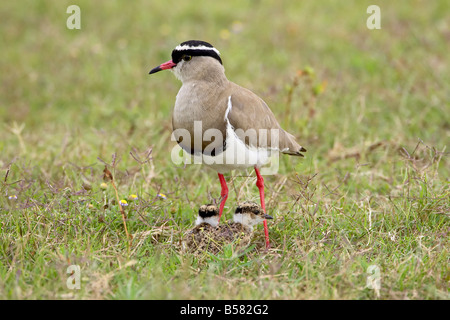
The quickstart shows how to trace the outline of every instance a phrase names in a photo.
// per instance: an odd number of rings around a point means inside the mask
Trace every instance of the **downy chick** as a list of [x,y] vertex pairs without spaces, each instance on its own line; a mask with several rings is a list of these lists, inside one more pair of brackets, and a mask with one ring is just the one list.
[[253,227],[267,219],[273,219],[271,216],[264,213],[260,206],[252,202],[242,202],[237,206],[234,216],[233,221],[223,225],[216,226],[217,240],[224,244],[235,242],[240,249],[247,247],[251,242],[253,231]]
[[189,251],[205,250],[208,247],[215,232],[215,228],[218,226],[219,220],[219,211],[218,207],[212,204],[206,204],[208,205],[203,205],[199,208],[198,215],[196,222],[196,226],[191,230],[187,232],[184,238],[183,243],[183,248]]

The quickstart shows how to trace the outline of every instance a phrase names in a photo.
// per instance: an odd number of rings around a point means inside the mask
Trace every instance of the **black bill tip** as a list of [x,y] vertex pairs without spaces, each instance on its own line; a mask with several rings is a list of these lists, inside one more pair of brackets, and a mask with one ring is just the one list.
[[148,73],[151,74],[164,70],[159,66],[154,68]]
[[273,219],[273,217],[267,214],[265,214],[262,216],[266,219]]

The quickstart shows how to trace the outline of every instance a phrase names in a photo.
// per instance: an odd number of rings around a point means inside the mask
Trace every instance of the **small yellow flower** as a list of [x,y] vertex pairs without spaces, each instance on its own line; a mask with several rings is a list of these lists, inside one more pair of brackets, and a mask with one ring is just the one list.
[[167,199],[167,196],[164,194],[160,193],[159,192],[157,196],[162,199]]
[[120,205],[123,207],[128,206],[128,202],[126,200],[122,199],[121,201],[120,199]]
[[128,196],[128,200],[132,201],[137,200],[138,200],[138,196],[134,194],[132,194]]
[[100,184],[100,188],[103,190],[106,190],[108,186],[107,184],[103,182],[103,183]]
[[9,198],[7,199],[12,200],[16,200],[19,198],[15,195],[11,195],[7,197]]

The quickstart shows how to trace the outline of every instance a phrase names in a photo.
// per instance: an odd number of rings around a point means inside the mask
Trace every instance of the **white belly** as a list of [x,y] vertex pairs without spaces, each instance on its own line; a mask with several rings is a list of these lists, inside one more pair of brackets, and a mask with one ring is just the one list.
[[230,124],[228,124],[227,128],[226,147],[225,151],[214,156],[204,155],[200,153],[198,154],[194,154],[194,163],[201,163],[215,170],[220,173],[224,173],[235,169],[242,170],[251,167],[257,167],[259,168],[267,164],[270,160],[271,152],[270,150],[248,146],[238,138]]

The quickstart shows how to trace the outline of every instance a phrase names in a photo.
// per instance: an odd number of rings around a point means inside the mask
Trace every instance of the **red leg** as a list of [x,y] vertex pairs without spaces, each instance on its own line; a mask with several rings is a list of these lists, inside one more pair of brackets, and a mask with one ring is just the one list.
[[[258,168],[256,167],[255,166],[255,170],[257,178],[256,186],[258,187],[260,195],[261,205],[262,208],[265,213],[266,211],[265,207],[264,192],[264,180],[260,173]],[[264,223],[264,228],[266,244],[266,249],[270,248],[269,236],[268,231],[267,220],[264,220],[263,225]]]
[[225,203],[228,197],[228,189],[225,178],[224,178],[223,174],[219,174],[221,173],[218,174],[221,185],[221,199],[219,215],[219,222],[220,220],[221,215],[222,215]]

